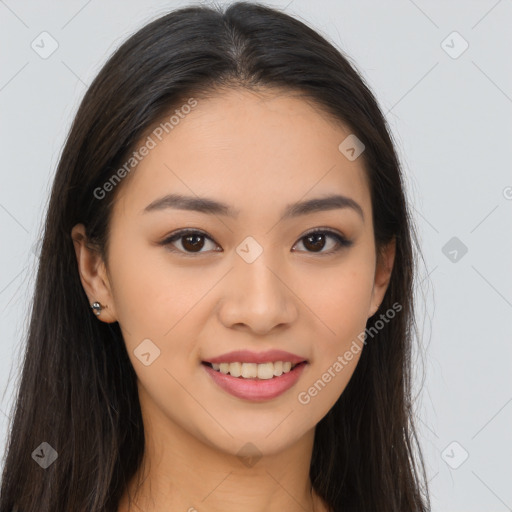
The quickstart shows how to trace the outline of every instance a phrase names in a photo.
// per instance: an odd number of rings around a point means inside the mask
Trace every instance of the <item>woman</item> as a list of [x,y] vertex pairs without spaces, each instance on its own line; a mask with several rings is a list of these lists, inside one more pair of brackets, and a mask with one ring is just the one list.
[[411,415],[411,328],[413,324],[414,231],[409,217],[398,159],[377,101],[343,55],[311,28],[281,12],[258,4],[237,3],[224,10],[196,6],[176,10],[143,27],[114,53],[88,90],[77,113],[58,166],[48,210],[21,383],[15,407],[3,476],[0,511],[253,511],[424,511],[429,509],[424,469]]

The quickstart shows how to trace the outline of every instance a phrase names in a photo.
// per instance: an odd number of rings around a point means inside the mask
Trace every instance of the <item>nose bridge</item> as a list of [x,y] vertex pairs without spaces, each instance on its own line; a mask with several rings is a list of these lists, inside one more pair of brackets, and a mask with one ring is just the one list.
[[293,295],[285,284],[286,280],[285,275],[280,275],[283,271],[283,266],[276,256],[273,251],[257,248],[253,240],[249,240],[237,247],[237,253],[234,258],[234,267],[232,271],[229,284],[225,289],[222,312],[222,321],[228,326],[242,323],[254,330],[264,332],[277,325],[292,321],[295,309],[293,305]]
[[274,306],[283,299],[283,284],[276,276],[282,267],[276,260],[271,253],[272,251],[267,249],[262,251],[260,255],[253,261],[247,261],[242,257],[238,258],[234,269],[239,287],[240,297],[243,301],[245,298],[249,300],[257,310]]

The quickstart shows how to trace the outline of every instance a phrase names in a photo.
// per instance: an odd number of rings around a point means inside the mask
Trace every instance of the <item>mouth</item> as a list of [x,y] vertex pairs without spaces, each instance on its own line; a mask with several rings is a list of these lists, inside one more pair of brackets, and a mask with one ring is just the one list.
[[240,362],[226,363],[214,363],[203,360],[201,365],[212,380],[212,382],[225,392],[245,401],[260,402],[275,399],[284,394],[298,382],[309,363],[304,361],[294,363],[281,361],[262,363],[244,363]]
[[244,363],[240,362],[224,363],[213,363],[206,361],[202,361],[202,365],[206,366],[218,373],[242,380],[268,380],[281,378],[282,376],[295,371],[301,367],[309,363],[305,360],[297,363],[293,363],[288,361],[279,361],[263,363]]

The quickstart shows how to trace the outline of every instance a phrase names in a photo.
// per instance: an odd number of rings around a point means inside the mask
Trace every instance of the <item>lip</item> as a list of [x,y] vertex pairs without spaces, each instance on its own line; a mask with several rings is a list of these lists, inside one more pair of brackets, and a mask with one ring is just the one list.
[[[303,363],[298,365],[289,372],[270,379],[261,379],[255,378],[247,379],[233,376],[219,372],[204,363],[201,365],[217,385],[229,394],[242,399],[259,402],[276,398],[291,388],[297,382],[305,368],[309,364],[302,359]],[[224,358],[222,362],[228,362]]]
[[281,350],[270,350],[262,352],[254,352],[247,350],[237,350],[215,357],[203,360],[203,362],[214,363],[218,364],[223,363],[241,362],[242,363],[255,363],[260,364],[270,362],[278,362],[276,361],[290,362],[293,364],[297,364],[308,360],[304,357]]

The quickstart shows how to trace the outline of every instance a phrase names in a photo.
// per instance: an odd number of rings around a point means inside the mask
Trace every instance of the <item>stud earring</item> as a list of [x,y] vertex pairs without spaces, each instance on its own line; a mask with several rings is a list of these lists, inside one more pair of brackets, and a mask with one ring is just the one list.
[[102,308],[101,304],[98,302],[94,302],[91,306],[95,315],[98,316],[100,315]]

